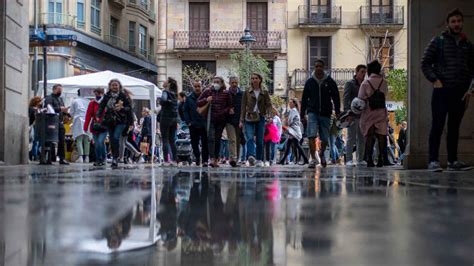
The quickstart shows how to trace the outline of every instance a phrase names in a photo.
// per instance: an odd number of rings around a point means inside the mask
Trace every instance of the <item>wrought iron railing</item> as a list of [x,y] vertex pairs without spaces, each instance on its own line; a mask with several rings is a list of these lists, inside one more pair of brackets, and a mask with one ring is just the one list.
[[92,32],[98,35],[101,35],[101,28],[97,26],[93,25],[91,25],[91,32]]
[[335,7],[320,5],[301,5],[298,9],[299,24],[313,25],[326,24],[340,25],[342,18],[342,7],[340,6]]
[[360,25],[404,25],[404,6],[360,6]]
[[[344,86],[346,82],[351,80],[355,74],[354,69],[336,68],[331,69],[327,70],[327,74],[328,74],[334,79],[338,86]],[[291,87],[293,88],[304,87],[305,83],[310,76],[312,72],[304,69],[294,69],[291,79]]]
[[76,27],[76,16],[66,14],[62,13],[53,12],[50,12],[46,13],[41,13],[40,16],[40,24],[45,25],[52,25],[65,26]]
[[123,39],[117,36],[113,35],[104,35],[104,41],[118,48],[122,49],[126,49],[126,41]]
[[[241,31],[201,31],[197,32],[185,31],[176,31],[174,34],[174,48],[177,49],[241,49],[244,47],[238,42],[244,33]],[[256,38],[256,42],[251,45],[251,49],[281,49],[282,36],[281,32],[273,31],[254,31],[250,33]]]
[[83,21],[77,21],[77,28],[81,29],[85,29],[85,22]]

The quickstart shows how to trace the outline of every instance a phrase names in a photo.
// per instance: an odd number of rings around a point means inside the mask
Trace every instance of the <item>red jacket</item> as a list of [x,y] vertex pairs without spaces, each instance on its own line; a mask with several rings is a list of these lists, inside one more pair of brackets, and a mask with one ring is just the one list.
[[[93,131],[91,124],[93,118],[94,120],[96,116],[96,114],[99,108],[99,104],[97,101],[93,100],[89,103],[89,104],[87,109],[84,126],[84,130],[85,132],[90,131],[93,135],[98,134],[98,132]],[[100,122],[102,119],[99,120],[99,121]]]

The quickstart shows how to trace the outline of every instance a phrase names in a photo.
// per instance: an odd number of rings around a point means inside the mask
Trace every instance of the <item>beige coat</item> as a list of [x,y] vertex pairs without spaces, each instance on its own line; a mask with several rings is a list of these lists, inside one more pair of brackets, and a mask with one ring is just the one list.
[[379,88],[380,83],[383,82],[379,89],[386,95],[388,94],[388,85],[386,81],[380,75],[372,74],[369,78],[363,81],[360,87],[358,97],[367,101],[367,107],[361,115],[360,126],[362,132],[366,137],[368,134],[368,132],[371,127],[375,127],[375,133],[382,135],[387,135],[388,117],[388,113],[386,108],[373,110],[369,106],[368,99],[374,92],[374,91],[368,82],[369,81],[375,89]]

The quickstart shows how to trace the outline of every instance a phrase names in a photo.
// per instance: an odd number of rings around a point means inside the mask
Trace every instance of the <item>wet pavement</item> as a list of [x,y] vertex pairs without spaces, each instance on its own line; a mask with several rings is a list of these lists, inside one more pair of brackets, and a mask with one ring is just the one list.
[[25,265],[474,265],[474,172],[444,173],[430,173],[426,171],[332,167],[313,171],[299,167],[245,168],[222,168],[203,171],[195,167],[155,168],[143,166],[113,170],[97,169],[84,165],[66,166],[31,166],[0,167],[0,265],[20,266]]

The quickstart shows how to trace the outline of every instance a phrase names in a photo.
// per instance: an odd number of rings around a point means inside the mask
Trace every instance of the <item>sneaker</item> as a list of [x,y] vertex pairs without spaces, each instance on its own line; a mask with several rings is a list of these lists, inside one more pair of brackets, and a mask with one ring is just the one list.
[[316,160],[311,160],[308,166],[309,169],[315,169],[317,165],[317,164]]
[[250,165],[251,166],[255,166],[256,161],[255,157],[251,156],[250,155],[248,161]]
[[367,162],[365,161],[359,161],[358,163],[357,161],[357,166],[359,166],[363,167],[367,166]]
[[114,160],[113,158],[111,166],[113,168],[117,168],[118,166],[118,162],[115,158]]
[[74,162],[77,163],[83,163],[84,162],[82,156],[78,156],[80,157]]
[[321,160],[321,166],[324,168],[328,167],[327,166],[327,162],[325,158],[323,157],[325,156],[322,156],[320,162]]
[[204,168],[207,168],[208,167],[208,163],[206,162],[202,164],[203,169]]
[[456,162],[450,163],[448,161],[448,165],[447,170],[450,171],[465,171],[473,169],[474,168],[468,165],[463,162],[459,161],[454,161]]
[[84,163],[89,163],[89,156],[85,156]]
[[62,165],[69,165],[69,162],[64,159],[63,159],[61,160],[60,160],[59,164]]
[[267,160],[264,164],[265,167],[269,167],[270,166],[270,162],[268,161]]
[[257,161],[255,166],[258,167],[264,167],[265,166],[263,162],[259,160]]
[[437,161],[432,161],[434,162],[430,162],[428,166],[428,170],[430,170],[434,172],[441,172],[444,170],[441,167],[439,162]]
[[238,166],[236,162],[234,161],[230,161],[230,163],[228,163],[232,166],[230,167],[237,167]]
[[357,165],[352,161],[348,161],[347,163],[346,161],[346,166],[350,167],[354,167]]

